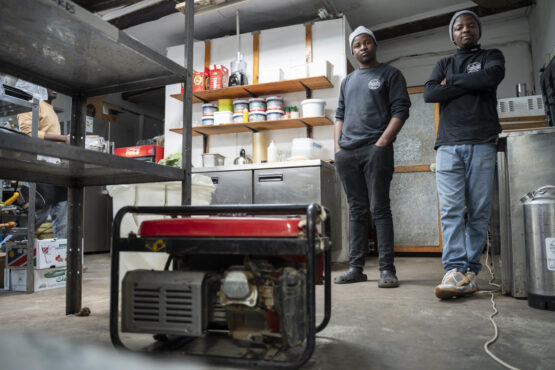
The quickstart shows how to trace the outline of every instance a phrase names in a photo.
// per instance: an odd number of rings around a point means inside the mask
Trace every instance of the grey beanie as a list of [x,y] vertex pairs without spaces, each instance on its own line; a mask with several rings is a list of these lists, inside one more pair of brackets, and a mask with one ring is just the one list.
[[377,46],[377,41],[372,31],[367,28],[363,26],[358,26],[349,36],[349,43],[351,52],[353,55],[352,43],[353,45],[353,40],[358,36],[362,34],[367,34],[372,37],[372,38]]
[[479,31],[478,34],[478,38],[480,38],[482,33],[482,27],[481,22],[477,14],[469,10],[461,10],[463,11],[456,12],[451,19],[449,26],[449,33],[451,42],[456,45],[454,41],[453,34],[453,27],[455,22],[458,17],[462,15],[467,14],[475,18],[475,19],[478,24]]

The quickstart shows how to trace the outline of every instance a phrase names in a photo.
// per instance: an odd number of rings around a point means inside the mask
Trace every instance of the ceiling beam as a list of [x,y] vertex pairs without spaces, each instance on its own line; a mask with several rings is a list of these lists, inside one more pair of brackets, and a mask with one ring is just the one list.
[[141,9],[135,12],[124,15],[121,17],[110,20],[111,23],[120,29],[126,29],[140,24],[157,20],[163,17],[178,12],[175,8],[176,3],[173,1],[163,1]]
[[[456,11],[452,11],[445,14],[438,15],[402,24],[384,28],[374,31],[377,40],[384,40],[432,29],[449,25],[450,19]],[[535,0],[520,0],[520,1],[509,3],[506,7],[500,8],[488,8],[480,6],[469,7],[465,9],[475,12],[479,17],[483,17],[520,8],[532,5]]]

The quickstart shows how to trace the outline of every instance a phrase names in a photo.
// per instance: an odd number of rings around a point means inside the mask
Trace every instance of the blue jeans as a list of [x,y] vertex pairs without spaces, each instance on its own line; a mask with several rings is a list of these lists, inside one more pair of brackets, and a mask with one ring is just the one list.
[[[440,206],[440,215],[443,245],[442,263],[446,272],[454,268],[465,273],[469,269],[477,273],[482,269],[480,258],[485,244],[491,209],[493,185],[496,162],[496,146],[493,142],[486,144],[467,144],[444,146],[438,147],[436,159],[436,180]],[[467,219],[465,222],[465,205],[467,212]]]

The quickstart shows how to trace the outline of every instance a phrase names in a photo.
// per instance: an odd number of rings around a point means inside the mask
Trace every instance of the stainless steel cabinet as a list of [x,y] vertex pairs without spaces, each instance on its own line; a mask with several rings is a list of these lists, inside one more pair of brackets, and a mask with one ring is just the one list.
[[239,171],[228,171],[206,172],[201,174],[210,177],[214,185],[216,185],[216,189],[212,196],[212,200],[211,204],[253,204],[252,179],[252,170],[241,170]]
[[501,277],[502,292],[517,297],[526,298],[526,263],[523,206],[520,200],[526,193],[533,191],[544,185],[555,185],[555,128],[519,131],[502,134],[499,142],[498,159],[497,184],[494,194],[494,202],[492,220],[492,250],[494,257],[495,276]]
[[280,168],[254,171],[254,203],[259,204],[294,203],[298,203],[321,202],[321,194],[322,190],[321,181],[321,172],[320,167],[300,167],[298,168]]

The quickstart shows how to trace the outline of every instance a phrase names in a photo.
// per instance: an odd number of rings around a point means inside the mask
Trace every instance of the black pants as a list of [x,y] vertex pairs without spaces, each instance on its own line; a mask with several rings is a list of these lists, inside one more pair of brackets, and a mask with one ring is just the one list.
[[336,167],[346,193],[350,212],[350,244],[349,265],[354,268],[363,269],[368,245],[368,234],[370,222],[370,213],[375,223],[379,252],[379,271],[389,270],[395,272],[394,259],[394,244],[393,224],[390,203],[389,193],[394,167],[394,159],[393,146],[381,147],[373,145],[366,145],[355,149],[343,149],[335,154]]

